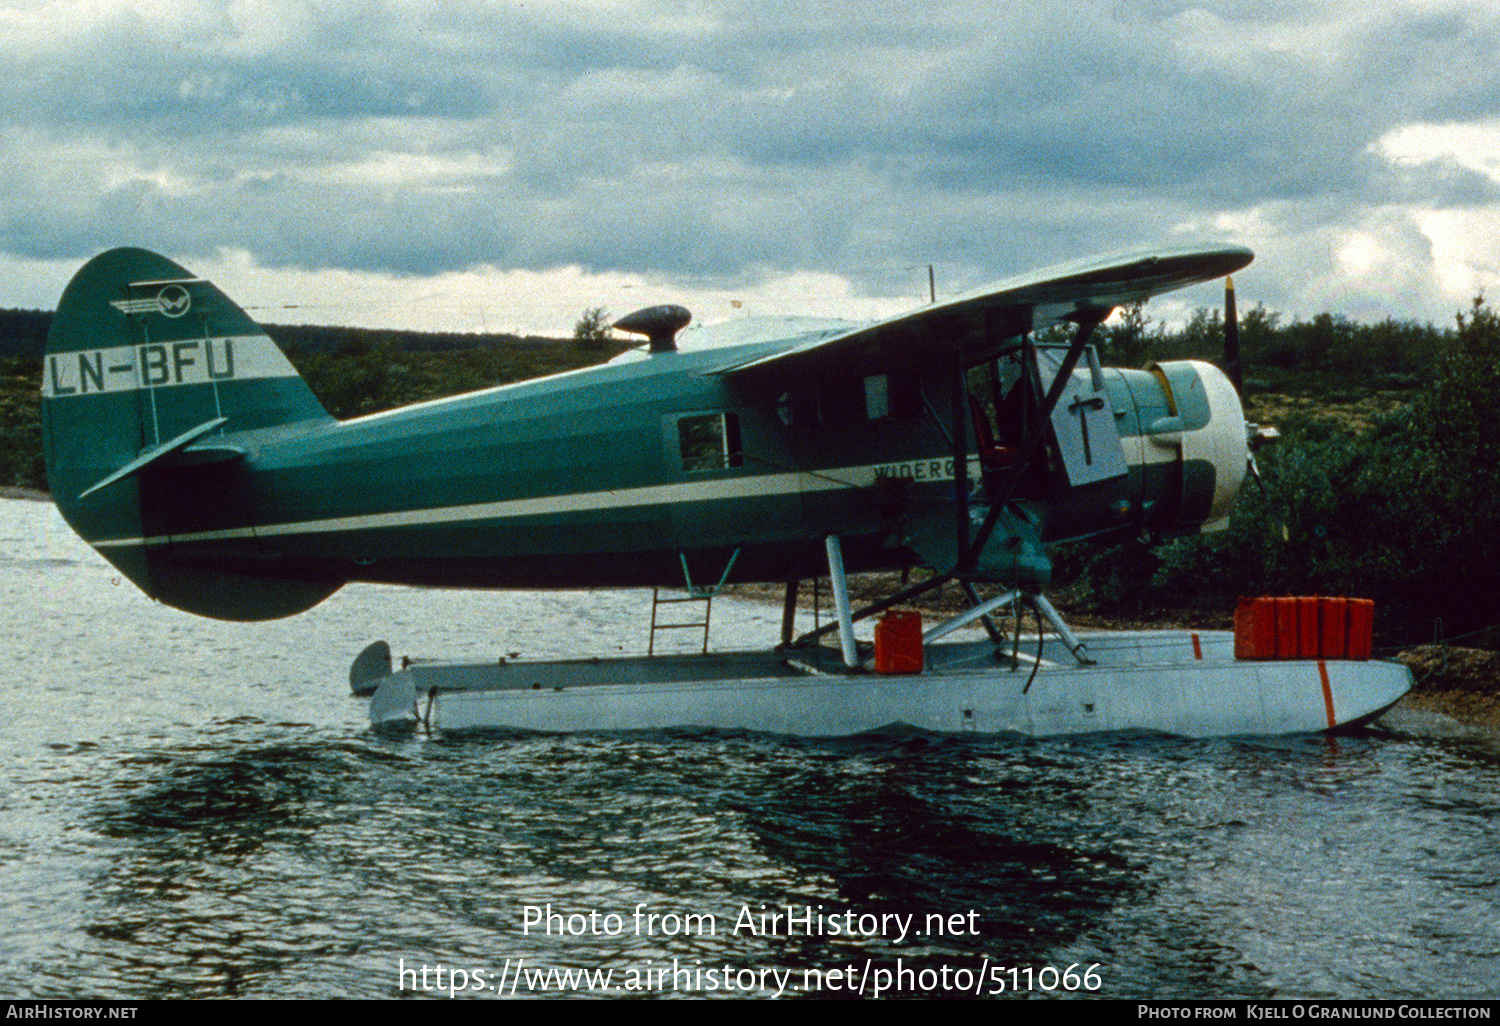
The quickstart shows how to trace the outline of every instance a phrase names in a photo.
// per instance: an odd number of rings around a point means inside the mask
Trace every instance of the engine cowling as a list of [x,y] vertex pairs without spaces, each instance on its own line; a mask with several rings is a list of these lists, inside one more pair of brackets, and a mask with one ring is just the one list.
[[1244,414],[1240,398],[1227,376],[1211,363],[1189,360],[1153,364],[1144,372],[1125,372],[1135,402],[1139,427],[1133,459],[1127,445],[1127,460],[1141,468],[1143,489],[1142,504],[1148,528],[1159,534],[1170,535],[1215,531],[1227,526],[1228,518],[1246,474],[1249,455]]

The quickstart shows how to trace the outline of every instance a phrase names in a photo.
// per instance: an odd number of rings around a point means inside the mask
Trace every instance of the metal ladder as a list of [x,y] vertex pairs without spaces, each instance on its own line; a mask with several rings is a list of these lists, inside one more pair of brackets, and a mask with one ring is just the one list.
[[[709,633],[713,595],[712,591],[696,594],[690,592],[682,597],[660,598],[660,589],[653,588],[652,616],[648,646],[648,656],[654,656],[654,642],[656,632],[679,629],[702,628],[703,634],[702,653],[706,655],[708,651]],[[689,602],[700,602],[704,604],[703,620],[699,621],[660,623],[658,616],[659,606],[680,604]]]
[[[685,584],[685,596],[678,598],[660,598],[660,588],[653,588],[652,618],[648,644],[648,656],[654,656],[654,646],[655,636],[658,631],[701,627],[704,633],[702,654],[708,654],[709,632],[712,600],[725,583],[740,553],[737,547],[730,557],[717,584],[705,587],[693,585],[685,553],[679,553]],[[702,621],[660,623],[658,614],[659,606],[701,601],[705,607]]]

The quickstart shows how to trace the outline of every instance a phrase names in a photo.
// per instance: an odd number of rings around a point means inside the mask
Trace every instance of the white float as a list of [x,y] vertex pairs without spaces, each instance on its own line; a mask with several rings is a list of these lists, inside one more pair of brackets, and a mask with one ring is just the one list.
[[[1411,673],[1400,664],[1371,660],[1237,661],[1233,633],[1177,631],[1085,633],[1070,639],[1022,637],[1018,647],[999,650],[990,641],[929,644],[920,674],[882,674],[846,666],[840,650],[820,649],[483,664],[416,663],[389,674],[389,651],[379,642],[357,661],[350,679],[363,694],[373,689],[372,722],[416,721],[435,731],[505,728],[550,732],[647,730],[691,726],[812,737],[848,736],[899,724],[934,732],[1045,736],[1118,731],[1147,731],[1186,736],[1276,735],[1337,729],[1369,722],[1394,705],[1412,686]],[[1071,650],[1082,641],[1087,665]]]

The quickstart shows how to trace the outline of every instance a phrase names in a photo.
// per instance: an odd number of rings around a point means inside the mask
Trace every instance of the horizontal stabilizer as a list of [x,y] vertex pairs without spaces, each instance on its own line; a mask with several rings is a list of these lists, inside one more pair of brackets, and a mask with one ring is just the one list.
[[[184,449],[198,439],[227,423],[229,418],[218,417],[196,426],[161,444],[152,448],[87,489],[78,496],[80,500],[93,493],[137,473],[149,465],[167,456]],[[218,458],[231,458],[236,455],[244,456],[242,451],[215,446],[214,453],[225,453]]]

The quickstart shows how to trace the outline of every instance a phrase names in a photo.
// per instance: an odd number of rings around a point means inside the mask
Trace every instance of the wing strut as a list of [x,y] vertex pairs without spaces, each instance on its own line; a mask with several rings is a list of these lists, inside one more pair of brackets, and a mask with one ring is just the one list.
[[955,502],[959,509],[954,518],[960,556],[958,565],[930,579],[911,586],[859,609],[839,616],[836,620],[799,636],[792,646],[799,646],[849,624],[880,612],[939,587],[956,577],[963,580],[963,570],[970,567],[994,530],[999,516],[1018,486],[1027,465],[1041,449],[1051,416],[1096,327],[1111,313],[1113,308],[1085,307],[1072,316],[1079,329],[1043,402],[1042,410],[1021,450],[1021,457],[1011,469],[977,534],[972,539],[968,538],[967,470],[967,436],[964,417],[968,410],[961,358],[956,378],[954,405]]
[[958,537],[960,555],[957,565],[949,576],[963,577],[965,571],[972,567],[994,530],[1001,513],[1009,503],[1029,466],[1042,449],[1052,416],[1095,329],[1111,313],[1113,308],[1088,307],[1079,310],[1073,318],[1078,324],[1077,332],[1042,404],[1041,411],[1021,449],[1019,457],[1009,470],[1007,476],[990,499],[988,513],[977,533],[971,540],[964,529]]
[[[968,537],[967,466],[967,436],[964,417],[967,412],[967,392],[961,357],[955,379],[953,444],[955,457],[955,527],[960,555],[957,566],[853,612],[849,609],[846,585],[841,590],[842,562],[836,535],[825,538],[838,608],[836,620],[799,636],[791,646],[797,647],[838,629],[846,661],[849,665],[853,623],[932,590],[956,578],[964,582],[971,601],[977,597],[964,579],[964,571],[971,567],[996,527],[1000,513],[1012,498],[1029,463],[1035,459],[1043,446],[1052,414],[1097,326],[1111,314],[1113,307],[1081,307],[1072,317],[1079,328],[1043,401],[1041,411],[1021,449],[1021,455],[998,490],[983,524],[972,538]],[[988,621],[989,605],[984,605],[981,614]],[[996,628],[986,621],[986,627],[993,637]],[[784,624],[784,637],[791,633]]]

